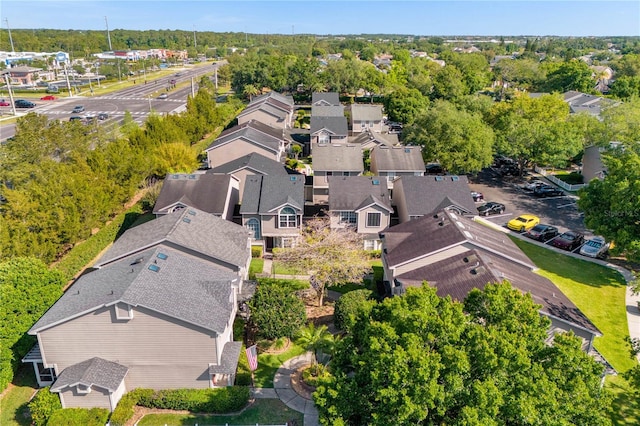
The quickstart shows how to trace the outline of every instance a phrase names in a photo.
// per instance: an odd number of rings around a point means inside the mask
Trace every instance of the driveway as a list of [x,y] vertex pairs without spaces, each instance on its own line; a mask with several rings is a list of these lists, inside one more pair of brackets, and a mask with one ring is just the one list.
[[[558,227],[561,232],[568,230],[582,232],[588,237],[593,234],[585,228],[582,214],[578,211],[576,203],[577,197],[573,195],[567,195],[558,197],[538,198],[520,188],[527,179],[511,177],[501,177],[490,169],[485,169],[474,178],[470,178],[470,189],[484,194],[484,200],[502,203],[507,207],[504,215],[494,216],[489,216],[487,220],[502,226],[511,219],[523,213],[533,214],[540,217],[541,222]],[[542,176],[540,180],[546,181]]]

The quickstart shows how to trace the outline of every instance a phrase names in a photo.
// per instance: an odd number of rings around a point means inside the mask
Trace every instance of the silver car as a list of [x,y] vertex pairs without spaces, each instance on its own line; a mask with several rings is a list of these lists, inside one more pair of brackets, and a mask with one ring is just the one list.
[[604,238],[599,236],[597,236],[588,240],[581,248],[579,253],[585,256],[595,258],[601,258],[605,257],[610,245],[606,242]]

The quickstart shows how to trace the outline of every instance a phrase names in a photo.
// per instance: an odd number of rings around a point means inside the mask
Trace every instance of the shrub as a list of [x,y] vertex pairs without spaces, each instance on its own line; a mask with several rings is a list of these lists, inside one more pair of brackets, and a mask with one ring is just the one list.
[[257,327],[259,336],[272,340],[281,337],[292,337],[297,331],[306,321],[306,313],[304,303],[292,293],[289,289],[274,285],[264,284],[260,282],[257,287],[254,295],[250,302],[251,316],[251,322]]
[[381,257],[381,250],[367,250],[366,252],[367,256],[371,259],[380,259]]
[[126,394],[121,398],[111,416],[109,421],[111,426],[124,426],[128,420],[132,418],[134,414],[134,407],[138,402],[140,398],[136,392],[140,390],[138,388],[132,392]]
[[372,299],[373,295],[372,291],[363,289],[349,292],[343,295],[336,301],[334,309],[334,323],[337,328],[346,332],[350,332],[355,323],[357,318],[361,315],[367,315],[371,310],[375,303],[376,302]]
[[57,394],[50,392],[49,387],[46,387],[39,390],[28,405],[29,409],[31,413],[32,421],[35,426],[42,426],[46,425],[49,418],[57,411],[62,409],[59,397]]
[[65,409],[60,409],[52,414],[49,419],[48,424],[53,425],[78,426],[104,426],[108,420],[109,412],[107,409],[97,408],[88,409],[78,408],[69,408]]
[[258,279],[258,284],[264,286],[273,286],[281,288],[291,293],[302,290],[308,289],[310,286],[308,281],[289,279],[263,278]]
[[261,258],[262,256],[262,247],[260,246],[252,246],[251,249],[251,254],[252,258]]

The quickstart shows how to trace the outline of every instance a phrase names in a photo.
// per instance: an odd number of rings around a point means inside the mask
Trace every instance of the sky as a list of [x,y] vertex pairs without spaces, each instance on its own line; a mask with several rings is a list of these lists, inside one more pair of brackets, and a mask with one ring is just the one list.
[[350,34],[398,34],[434,36],[458,35],[607,36],[640,36],[640,0],[561,1],[482,0],[460,1],[416,0],[412,1],[368,0],[345,1],[331,0],[250,1],[246,0],[227,1],[209,0],[190,1],[162,0],[129,1],[121,0],[100,1],[84,0],[63,1],[51,0],[2,0],[0,8],[1,25],[3,29],[33,29],[37,28],[87,30],[105,30],[108,21],[108,29],[209,31],[218,32],[244,32],[262,34],[310,34],[327,35]]

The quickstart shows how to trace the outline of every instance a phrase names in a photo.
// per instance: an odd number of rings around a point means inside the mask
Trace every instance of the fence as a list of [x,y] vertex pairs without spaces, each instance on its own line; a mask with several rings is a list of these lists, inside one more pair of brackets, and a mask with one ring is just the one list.
[[545,169],[536,166],[534,170],[538,173],[546,177],[550,181],[567,191],[573,192],[577,191],[585,186],[585,184],[569,184],[559,179],[552,174],[548,173]]

